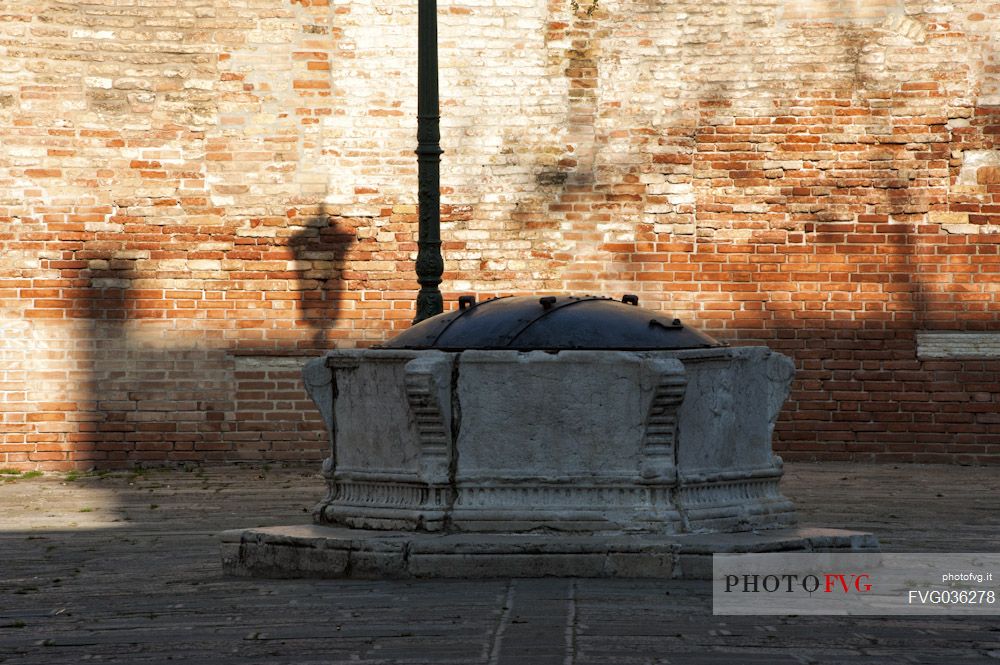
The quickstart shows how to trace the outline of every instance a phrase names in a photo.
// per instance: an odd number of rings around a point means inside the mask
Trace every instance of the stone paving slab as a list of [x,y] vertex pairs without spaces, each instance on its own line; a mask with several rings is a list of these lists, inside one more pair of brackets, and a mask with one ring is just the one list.
[[[901,617],[716,617],[711,614],[711,590],[707,582],[676,580],[573,579],[402,580],[396,581],[235,579],[223,577],[218,555],[218,534],[228,529],[308,522],[313,503],[322,493],[322,482],[311,469],[229,468],[81,478],[69,483],[57,476],[0,483],[0,664],[212,662],[219,665],[245,663],[470,665],[555,663],[581,665],[751,663],[1000,663],[1000,622],[997,618]],[[1000,551],[1000,477],[995,468],[907,465],[788,464],[784,492],[798,503],[801,524],[872,531],[886,551]]]

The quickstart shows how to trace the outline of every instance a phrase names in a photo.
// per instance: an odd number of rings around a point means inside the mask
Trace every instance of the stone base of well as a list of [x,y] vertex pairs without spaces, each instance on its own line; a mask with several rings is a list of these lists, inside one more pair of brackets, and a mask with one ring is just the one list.
[[224,573],[234,576],[380,579],[532,577],[712,579],[712,554],[791,551],[814,552],[878,552],[878,541],[872,534],[846,530],[811,528],[792,528],[728,533],[568,535],[531,534],[439,533],[350,529],[315,525],[230,530],[222,534],[222,561]]

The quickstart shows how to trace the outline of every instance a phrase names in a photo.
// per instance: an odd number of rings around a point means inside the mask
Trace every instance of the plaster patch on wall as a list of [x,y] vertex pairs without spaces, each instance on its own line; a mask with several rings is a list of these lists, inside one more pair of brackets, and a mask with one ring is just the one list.
[[904,36],[916,43],[924,43],[926,39],[926,31],[923,24],[907,16],[899,14],[890,14],[886,19],[882,27],[887,30]]
[[1000,358],[1000,332],[973,333],[967,332],[918,332],[916,335],[918,359],[989,358]]
[[942,231],[951,235],[972,235],[991,234],[1000,232],[1000,225],[971,223],[969,213],[963,212],[930,212],[928,216],[928,221],[933,224],[939,224]]
[[886,21],[887,17],[893,15],[902,16],[905,12],[900,0],[787,0],[779,10],[779,21],[835,23],[842,24],[869,23]]
[[282,356],[235,356],[235,367],[237,371],[295,370],[299,370],[304,366],[307,359],[299,356],[292,357]]
[[1000,150],[967,150],[962,153],[962,165],[957,182],[958,185],[965,185],[974,186],[979,184],[979,169],[982,167],[996,167],[1000,166]]

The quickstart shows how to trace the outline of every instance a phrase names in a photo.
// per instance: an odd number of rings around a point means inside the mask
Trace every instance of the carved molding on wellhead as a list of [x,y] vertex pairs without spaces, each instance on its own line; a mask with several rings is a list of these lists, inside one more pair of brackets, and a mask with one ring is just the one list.
[[645,487],[628,486],[533,485],[492,485],[486,486],[460,485],[456,506],[465,508],[484,507],[550,508],[601,509],[630,506],[647,499],[649,493]]
[[428,497],[428,488],[421,484],[405,484],[393,482],[363,481],[342,481],[337,484],[334,502],[338,504],[353,506],[365,505],[417,509],[425,503]]
[[647,361],[647,368],[656,384],[644,425],[641,474],[645,481],[673,482],[676,478],[675,454],[677,434],[677,424],[678,410],[684,398],[687,382],[683,364],[676,359]]
[[449,467],[452,447],[450,389],[452,359],[444,354],[439,357],[421,357],[408,362],[405,369],[405,388],[409,406],[417,432],[420,449],[420,472],[422,480],[432,485],[444,485],[449,483]]

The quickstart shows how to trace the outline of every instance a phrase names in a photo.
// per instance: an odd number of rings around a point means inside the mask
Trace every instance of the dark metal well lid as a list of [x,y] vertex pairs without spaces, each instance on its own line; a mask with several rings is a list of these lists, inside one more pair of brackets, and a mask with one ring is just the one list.
[[474,349],[546,350],[598,350],[602,349],[637,350],[690,349],[726,346],[710,336],[685,326],[678,320],[638,307],[638,297],[627,295],[620,302],[606,297],[584,296],[529,296],[496,298],[477,303],[472,295],[459,298],[459,309],[426,319],[383,344],[380,348],[457,350]]

